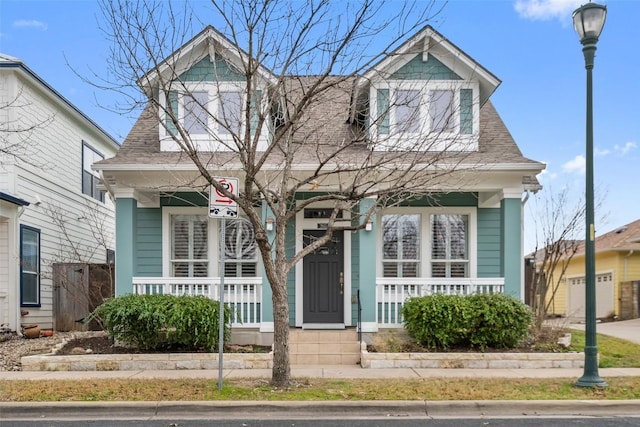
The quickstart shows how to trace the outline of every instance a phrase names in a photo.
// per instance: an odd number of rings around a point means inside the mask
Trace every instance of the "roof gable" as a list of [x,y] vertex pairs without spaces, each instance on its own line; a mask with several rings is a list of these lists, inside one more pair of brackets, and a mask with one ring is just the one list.
[[[158,84],[161,76],[166,83],[175,80],[177,76],[185,81],[235,81],[244,80],[243,64],[247,63],[249,58],[246,52],[225,37],[211,26],[207,26],[205,29],[173,53],[159,65],[148,72],[138,80],[138,83],[145,91],[149,95]],[[269,69],[259,64],[257,71],[259,76],[267,82],[273,82],[275,78]]]
[[376,81],[392,79],[394,75],[401,77],[406,77],[406,67],[413,68],[419,60],[425,63],[420,68],[428,70],[434,65],[428,64],[432,57],[439,63],[431,70],[440,72],[433,75],[442,78],[444,69],[449,71],[451,76],[457,76],[463,80],[478,80],[480,88],[480,106],[485,103],[501,82],[498,78],[430,26],[427,26],[363,74],[358,83],[359,88],[363,88]]
[[390,80],[462,80],[462,78],[431,54],[427,54],[426,61],[423,54],[416,54],[415,56],[390,76]]

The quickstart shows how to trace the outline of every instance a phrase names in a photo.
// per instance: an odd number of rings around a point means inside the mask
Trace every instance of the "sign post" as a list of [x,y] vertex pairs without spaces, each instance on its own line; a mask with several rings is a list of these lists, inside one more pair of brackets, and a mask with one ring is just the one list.
[[[219,269],[220,280],[219,291],[219,341],[218,349],[219,353],[218,358],[219,364],[218,389],[222,391],[223,377],[223,361],[224,339],[224,271],[226,254],[225,250],[226,228],[226,217],[236,218],[238,210],[237,203],[231,198],[226,196],[212,185],[210,189],[209,206],[209,217],[221,218],[220,225],[220,246]],[[238,195],[238,178],[215,178],[222,187],[235,196]]]

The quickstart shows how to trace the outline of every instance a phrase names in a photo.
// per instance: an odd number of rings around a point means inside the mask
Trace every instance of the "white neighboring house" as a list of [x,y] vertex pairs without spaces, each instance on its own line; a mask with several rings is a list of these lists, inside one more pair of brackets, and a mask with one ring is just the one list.
[[0,54],[0,325],[19,331],[21,324],[38,324],[42,328],[55,328],[53,300],[52,264],[58,262],[90,262],[105,263],[115,247],[114,236],[114,204],[99,188],[100,176],[90,168],[94,162],[114,156],[119,146],[118,142],[26,66],[20,59]]

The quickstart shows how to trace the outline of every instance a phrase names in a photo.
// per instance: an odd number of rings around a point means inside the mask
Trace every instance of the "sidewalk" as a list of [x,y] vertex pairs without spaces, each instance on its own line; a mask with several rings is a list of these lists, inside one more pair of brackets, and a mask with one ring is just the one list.
[[[364,369],[356,365],[351,366],[343,365],[316,366],[306,365],[304,366],[292,366],[292,377],[297,378],[369,379],[404,378],[435,378],[440,377],[457,378],[579,378],[583,373],[583,369],[568,369],[558,368],[536,369],[425,369],[410,368],[374,369]],[[0,372],[0,380],[76,380],[122,378],[135,379],[179,379],[183,378],[206,379],[218,379],[219,374],[218,370],[138,370],[136,371],[36,371]],[[223,371],[223,378],[271,378],[271,369],[231,369]],[[604,378],[611,377],[640,376],[640,368],[600,368],[599,375]]]

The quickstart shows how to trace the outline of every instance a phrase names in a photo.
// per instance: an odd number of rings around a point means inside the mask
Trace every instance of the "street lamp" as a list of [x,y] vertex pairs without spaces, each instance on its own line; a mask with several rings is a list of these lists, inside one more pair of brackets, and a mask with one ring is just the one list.
[[582,44],[587,74],[586,123],[586,184],[585,207],[586,228],[585,249],[585,305],[586,335],[584,372],[582,377],[576,382],[576,386],[585,387],[606,387],[607,383],[599,376],[598,371],[596,327],[595,252],[594,203],[593,168],[593,123],[592,88],[592,71],[594,64],[596,45],[604,25],[607,11],[605,6],[593,3],[589,3],[580,7],[573,12],[573,19],[574,27],[580,38]]

